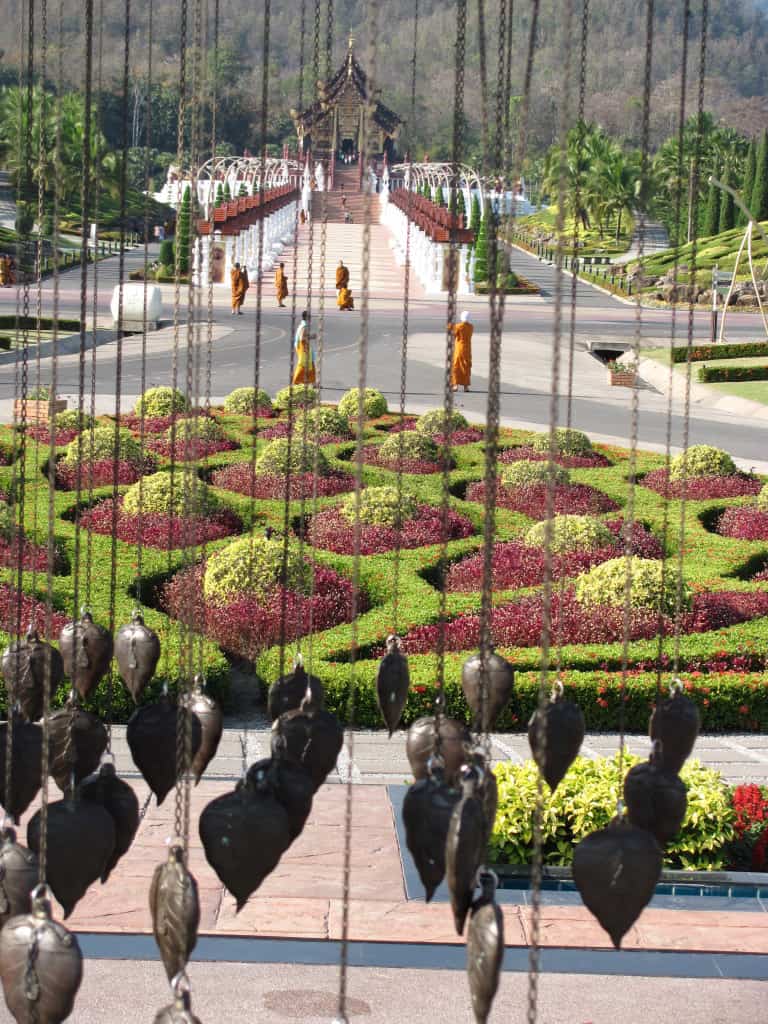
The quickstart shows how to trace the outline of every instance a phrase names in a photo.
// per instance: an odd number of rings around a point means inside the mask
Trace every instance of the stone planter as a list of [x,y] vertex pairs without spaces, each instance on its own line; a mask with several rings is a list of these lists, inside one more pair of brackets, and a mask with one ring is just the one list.
[[610,386],[615,386],[632,387],[636,386],[637,379],[637,375],[634,371],[628,370],[609,370],[608,377]]
[[24,400],[17,399],[14,403],[14,417],[18,422],[24,417],[24,406],[26,406],[26,420],[27,424],[45,425],[57,414],[67,409],[67,399],[47,400]]

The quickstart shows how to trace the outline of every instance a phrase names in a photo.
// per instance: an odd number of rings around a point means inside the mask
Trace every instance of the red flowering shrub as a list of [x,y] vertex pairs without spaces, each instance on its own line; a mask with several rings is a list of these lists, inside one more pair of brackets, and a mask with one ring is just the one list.
[[[27,437],[41,444],[50,445],[50,432],[47,426],[29,426],[27,429]],[[76,438],[79,432],[77,429],[69,429],[59,428],[55,430],[55,444],[61,446],[69,443]]]
[[[211,478],[211,485],[261,499],[282,499],[285,495],[286,477],[276,474],[253,474],[251,462],[243,462],[230,465],[214,472]],[[354,488],[355,481],[351,475],[338,472],[333,472],[325,476],[315,476],[311,473],[293,474],[290,483],[290,497],[295,500],[312,499],[313,493],[320,497],[325,497],[347,492]]]
[[[25,571],[46,571],[48,564],[47,546],[36,544],[23,537],[21,546],[22,566]],[[0,535],[0,566],[12,568],[18,567],[19,561],[19,539],[17,534],[11,537]]]
[[[288,420],[277,423],[273,426],[261,429],[257,431],[260,438],[266,440],[271,440],[277,438],[286,438],[290,434]],[[328,434],[318,434],[310,427],[307,432],[307,442],[320,445],[341,443],[350,440],[348,436]],[[297,429],[295,422],[290,425],[293,427],[294,443],[301,444],[304,436],[303,429],[300,425]]]
[[[443,467],[439,461],[432,461],[420,459],[412,459],[406,458],[400,461],[400,468],[403,473],[424,475],[442,471]],[[381,457],[378,446],[365,446],[363,450],[363,459],[365,463],[374,465],[394,471],[398,469],[398,460],[388,460]]]
[[[580,455],[570,455],[560,454],[556,456],[555,463],[567,468],[598,468],[612,465],[610,460],[600,452],[594,451],[588,454]],[[548,453],[538,451],[530,445],[516,447],[504,448],[499,452],[498,461],[508,463],[521,460],[532,461],[545,461],[549,458]]]
[[761,540],[768,539],[768,513],[753,506],[740,506],[726,509],[717,521],[715,529],[720,535],[742,540]]
[[[202,630],[225,650],[249,658],[254,658],[263,650],[280,642],[282,634],[283,606],[285,601],[284,638],[289,641],[313,631],[321,631],[352,620],[353,602],[353,588],[350,580],[325,567],[314,566],[314,594],[306,595],[278,586],[267,600],[245,592],[224,605],[207,605],[203,597],[202,582],[205,566],[198,565],[175,576],[163,589],[161,603],[169,615]],[[358,611],[368,610],[365,595],[361,593],[358,598]]]
[[[214,418],[211,412],[202,408],[177,413],[175,417],[170,415],[155,417],[144,417],[144,433],[150,434],[165,432],[172,424],[174,420],[178,423],[181,419],[189,418],[194,416]],[[141,417],[134,412],[124,414],[120,418],[120,425],[139,434],[141,430]]]
[[[355,527],[337,508],[324,510],[311,518],[308,534],[310,543],[314,546],[342,554],[354,554]],[[403,523],[399,539],[401,548],[413,548],[440,543],[442,535],[441,509],[421,504],[415,517]],[[398,544],[398,532],[394,527],[360,523],[360,552],[364,555],[375,554],[393,550]],[[475,531],[472,523],[465,517],[449,509],[447,521],[447,540],[469,537]]]
[[[497,543],[494,547],[492,567],[494,589],[514,589],[538,585],[544,581],[544,550],[512,541]],[[617,537],[616,545],[589,551],[575,551],[552,556],[553,579],[572,577],[599,563],[616,557],[618,551],[624,550],[620,535],[624,520],[615,520],[605,524]],[[478,590],[482,587],[483,565],[483,554],[480,552],[469,556],[451,567],[446,577],[446,590],[451,591],[467,591]],[[632,526],[631,537],[631,553],[646,558],[660,558],[661,546],[656,538],[639,523],[635,522]]]
[[399,433],[401,430],[410,431],[414,430],[419,417],[415,416],[405,415],[402,425],[399,419],[387,428],[388,433]]
[[483,439],[484,433],[481,429],[469,426],[453,431],[450,435],[450,439],[447,434],[435,434],[431,435],[433,440],[439,445],[448,444],[450,440],[450,445],[462,445],[477,442]]
[[[141,516],[128,515],[119,507],[117,518],[117,536],[119,540],[167,550],[198,545],[238,533],[243,528],[240,520],[231,510],[224,510],[203,516],[182,518],[159,513],[145,513]],[[80,525],[99,534],[112,534],[113,499],[106,499],[87,510],[80,517]]]
[[660,468],[645,475],[642,480],[642,485],[668,498],[682,498],[684,493],[689,501],[735,497],[757,494],[761,488],[761,481],[750,475],[740,473],[724,476],[690,478],[686,481],[680,480],[669,481],[666,469]]
[[[8,584],[0,584],[0,627],[7,632],[16,632],[19,624],[19,591]],[[28,625],[32,624],[38,631],[42,639],[45,637],[45,628],[47,612],[45,603],[22,593],[20,619],[21,631],[25,632]],[[69,619],[68,615],[54,610],[51,617],[51,636],[56,638]]]
[[[624,609],[604,606],[586,607],[576,601],[572,590],[568,590],[552,595],[552,633],[564,644],[605,643],[620,642],[624,635]],[[710,631],[768,614],[768,594],[721,593],[694,595],[692,609],[681,616],[681,631],[685,633]],[[540,644],[543,615],[543,597],[539,594],[525,597],[493,610],[492,631],[495,644],[501,647],[535,647]],[[446,649],[456,651],[471,649],[479,644],[479,615],[467,613],[447,623],[445,627]],[[632,609],[630,615],[629,640],[650,639],[656,636],[660,627],[665,636],[674,632],[674,622],[664,615],[660,624],[657,612],[651,609]],[[439,632],[437,624],[413,628],[404,641],[406,653],[427,653],[435,649]]]
[[[554,510],[556,514],[571,514],[594,515],[617,510],[619,506],[604,493],[586,484],[561,484],[554,487]],[[498,487],[497,500],[498,506],[522,513],[534,519],[544,519],[546,515],[547,484],[532,484],[513,488]],[[485,485],[482,481],[469,485],[466,494],[466,500],[481,503],[485,502]]]
[[182,436],[177,436],[172,447],[169,437],[147,438],[146,447],[157,454],[182,462],[186,459],[197,460],[222,451],[234,450],[239,447],[237,443],[227,438],[216,440],[208,440],[192,437],[187,439]]
[[746,832],[759,833],[768,825],[768,803],[760,787],[755,784],[740,784],[733,789],[732,803],[735,814],[734,828],[740,839]]
[[[91,487],[111,486],[114,481],[114,462],[110,458],[91,462],[83,462],[80,467],[80,486],[82,490]],[[120,486],[136,483],[143,474],[153,472],[156,467],[155,459],[148,455],[141,467],[127,460],[119,460],[117,482]],[[59,460],[56,467],[56,485],[66,490],[75,490],[77,486],[78,469],[77,465]]]

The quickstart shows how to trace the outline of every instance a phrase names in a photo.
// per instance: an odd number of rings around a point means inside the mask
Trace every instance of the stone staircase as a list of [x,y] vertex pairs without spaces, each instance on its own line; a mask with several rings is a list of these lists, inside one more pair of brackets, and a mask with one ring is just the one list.
[[[346,210],[351,214],[353,223],[362,225],[365,215],[365,198],[359,187],[359,167],[355,165],[348,166],[336,164],[333,190],[325,193],[312,193],[312,214],[317,225],[323,217],[323,199],[325,203],[325,214],[329,223],[344,223],[344,208],[341,197],[346,196]],[[378,202],[373,196],[373,208],[378,217]]]

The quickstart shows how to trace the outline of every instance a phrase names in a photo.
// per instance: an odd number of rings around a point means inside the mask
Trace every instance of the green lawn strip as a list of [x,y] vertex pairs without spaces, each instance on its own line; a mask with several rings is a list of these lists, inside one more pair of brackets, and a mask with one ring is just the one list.
[[[629,246],[634,227],[632,218],[624,214],[622,221],[622,229],[617,243],[614,221],[603,226],[602,232],[596,227],[585,229],[580,223],[578,227],[578,250],[573,250],[573,240],[576,230],[573,216],[566,217],[563,226],[562,233],[564,252],[570,255],[575,252],[578,256],[607,255],[612,256],[624,253]],[[557,212],[555,205],[515,219],[515,228],[530,233],[533,240],[536,236],[552,235],[556,232]]]
[[712,388],[724,395],[730,395],[768,405],[768,381],[751,381],[731,382],[707,382],[707,387]]

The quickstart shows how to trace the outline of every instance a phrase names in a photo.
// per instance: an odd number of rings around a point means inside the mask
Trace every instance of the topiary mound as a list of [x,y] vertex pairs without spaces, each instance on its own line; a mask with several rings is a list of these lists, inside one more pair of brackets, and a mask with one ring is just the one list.
[[757,506],[761,511],[768,512],[768,484],[764,484],[757,496]]
[[122,506],[123,511],[129,515],[143,515],[160,514],[178,517],[183,516],[205,516],[217,512],[221,506],[219,499],[205,483],[199,480],[194,480],[194,487],[185,482],[184,473],[178,472],[173,477],[170,473],[158,472],[131,486],[124,495]]
[[114,426],[104,426],[93,429],[93,435],[85,431],[68,444],[61,462],[68,466],[76,466],[80,461],[93,463],[118,458],[122,462],[127,462],[137,467],[141,466],[144,461],[140,444],[129,431],[123,428],[119,428],[117,442]]
[[283,539],[254,534],[240,538],[215,553],[208,559],[203,579],[203,592],[206,599],[220,604],[246,593],[266,598],[280,583],[292,590],[308,593],[311,585],[312,570],[305,557],[292,546],[288,546],[286,559]]
[[280,390],[275,397],[274,402],[274,406],[278,409],[285,411],[293,409],[311,406],[316,403],[318,394],[317,390],[313,385],[301,384],[291,386]]
[[447,411],[443,409],[429,411],[418,418],[416,425],[418,431],[431,437],[436,436],[446,436],[469,426],[468,421],[461,413],[454,411],[449,415]]
[[348,420],[336,410],[330,407],[319,406],[309,409],[305,409],[298,413],[294,423],[294,443],[302,443],[305,432],[308,439],[323,437],[337,437],[346,438],[352,436]]
[[438,458],[438,447],[427,433],[419,431],[405,431],[389,435],[377,450],[383,460],[397,462],[401,457],[405,460],[420,460],[435,462]]
[[736,467],[731,457],[727,452],[708,445],[696,445],[689,447],[686,453],[682,453],[671,460],[670,464],[669,479],[673,481],[682,480],[686,478],[696,478],[730,476],[737,472]]
[[169,442],[175,440],[176,444],[183,444],[188,438],[208,442],[228,441],[228,435],[222,426],[214,419],[204,416],[199,417],[181,417],[166,430],[165,436]]
[[[626,584],[628,569],[630,576],[629,600],[631,608],[645,608],[671,615],[675,614],[677,579],[675,567],[654,559],[646,559],[633,556],[615,558],[596,566],[578,577],[575,582],[575,596],[580,605],[623,607],[626,599]],[[690,606],[691,598],[690,588],[684,584],[681,603],[684,610]]]
[[167,386],[160,386],[146,390],[138,400],[134,408],[135,414],[147,418],[159,418],[172,415],[174,413],[187,411],[190,407],[187,397],[180,391]]
[[[397,488],[392,486],[377,486],[364,489],[360,496],[360,522],[371,525],[398,527],[407,521],[415,518],[419,509],[419,503],[413,495],[402,493],[398,501]],[[356,519],[356,503],[355,494],[350,494],[341,505],[341,512],[350,523],[354,523]]]
[[[546,484],[550,479],[549,467],[546,461],[521,460],[517,462],[502,465],[500,473],[502,484],[507,487],[524,486],[535,484]],[[556,485],[568,484],[570,480],[570,474],[568,470],[555,464],[552,468],[552,479]]]
[[[556,515],[551,522],[551,550],[557,553],[573,551],[592,551],[615,545],[616,537],[604,522],[594,516],[584,515],[566,515]],[[525,544],[530,547],[545,547],[548,520],[543,520],[532,526],[525,535]]]
[[[586,434],[572,428],[555,428],[555,452],[560,455],[584,456],[592,452],[592,443]],[[534,434],[529,444],[536,452],[550,452],[550,434],[547,432]]]
[[[377,418],[387,413],[388,409],[387,401],[384,395],[376,389],[366,387],[364,391],[363,405],[365,417],[370,419]],[[358,416],[359,394],[359,389],[355,387],[346,392],[338,403],[338,411],[341,415],[350,420],[356,420]]]
[[90,427],[94,421],[94,417],[84,411],[81,415],[78,409],[64,410],[56,414],[54,422],[57,433],[64,430],[83,430]]
[[276,439],[269,442],[258,457],[256,463],[256,473],[283,475],[315,472],[322,477],[330,473],[330,466],[324,453],[312,441],[305,444],[299,443],[297,438],[291,439]]
[[226,397],[223,407],[226,412],[234,414],[249,415],[255,412],[263,412],[267,410],[272,411],[272,400],[268,393],[262,388],[256,389],[252,387],[241,387],[234,390]]

